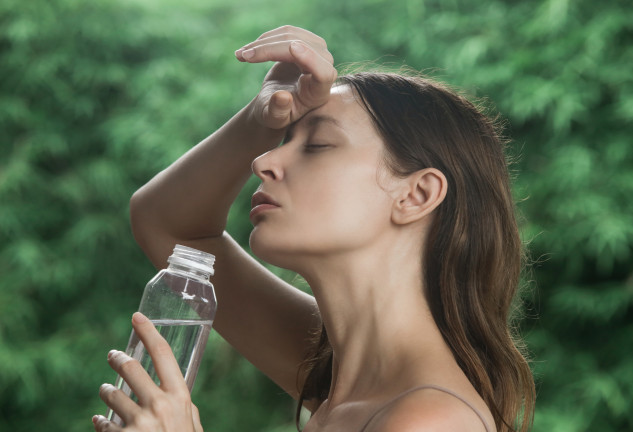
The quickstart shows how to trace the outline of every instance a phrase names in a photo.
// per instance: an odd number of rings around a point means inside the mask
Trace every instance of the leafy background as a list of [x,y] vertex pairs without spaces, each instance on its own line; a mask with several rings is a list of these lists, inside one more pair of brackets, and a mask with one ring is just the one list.
[[[128,201],[133,191],[225,121],[256,93],[268,65],[244,65],[234,60],[233,51],[265,31],[286,23],[304,26],[325,37],[338,63],[372,60],[423,69],[476,97],[486,96],[506,118],[517,156],[515,193],[522,215],[521,230],[535,262],[529,275],[522,328],[532,355],[538,390],[534,431],[633,431],[633,227],[633,78],[633,9],[629,1],[541,0],[519,2],[507,0],[346,0],[275,2],[268,0],[3,0],[0,4],[0,431],[91,431],[91,415],[106,410],[96,394],[99,384],[115,379],[104,359],[110,347],[124,348],[130,329],[129,318],[154,270],[133,242],[128,223]],[[193,396],[207,428],[214,431],[257,430],[271,432],[292,432],[293,402],[215,335],[211,339]],[[229,231],[245,245],[249,229],[245,197],[255,184],[252,180],[231,213]]]

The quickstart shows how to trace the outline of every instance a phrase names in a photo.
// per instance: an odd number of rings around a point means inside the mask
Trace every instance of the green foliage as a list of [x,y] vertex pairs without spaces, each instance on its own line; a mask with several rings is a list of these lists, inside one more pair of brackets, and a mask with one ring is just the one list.
[[[125,346],[130,329],[129,318],[138,305],[144,284],[155,272],[133,241],[128,225],[127,204],[132,192],[230,116],[241,102],[258,89],[260,76],[242,77],[253,84],[243,91],[234,85],[230,46],[208,15],[198,14],[193,4],[183,10],[172,3],[58,1],[54,2],[13,2],[0,5],[0,59],[2,66],[0,121],[2,138],[0,173],[0,331],[0,429],[22,430],[57,429],[77,431],[91,428],[90,415],[106,411],[96,393],[100,384],[115,379],[104,360],[109,348]],[[235,413],[244,408],[254,415],[235,415],[231,428],[254,429],[273,421],[288,423],[292,416],[269,415],[271,404],[292,410],[288,399],[261,403],[273,385],[234,357],[226,345],[210,346],[211,357],[225,360],[207,380],[224,384],[205,386],[215,393],[200,398],[211,402],[229,401],[225,394],[230,388]],[[220,419],[227,405],[223,403],[212,412]]]
[[[233,59],[233,51],[266,30],[287,23],[304,26],[325,37],[338,62],[373,60],[423,69],[474,96],[487,96],[507,118],[515,152],[521,154],[514,189],[524,221],[521,228],[535,262],[532,272],[534,294],[526,296],[528,318],[523,325],[539,386],[534,431],[631,430],[633,423],[628,402],[633,398],[633,351],[629,348],[633,327],[633,122],[633,82],[630,71],[633,60],[633,10],[626,1],[544,0],[529,2],[500,1],[347,0],[299,1],[283,5],[267,0],[230,1],[172,0],[77,0],[29,1],[7,0],[0,3],[0,356],[0,430],[90,430],[90,415],[106,410],[96,394],[99,385],[114,378],[104,359],[109,348],[126,346],[130,315],[137,306],[145,283],[155,272],[133,241],[128,225],[127,204],[132,192],[226,120],[256,93],[268,65],[243,65]],[[292,431],[292,402],[214,334],[193,393],[205,425],[214,430]],[[230,213],[229,230],[245,246],[248,237],[247,198],[257,182],[251,181]],[[293,275],[274,269],[289,281]]]

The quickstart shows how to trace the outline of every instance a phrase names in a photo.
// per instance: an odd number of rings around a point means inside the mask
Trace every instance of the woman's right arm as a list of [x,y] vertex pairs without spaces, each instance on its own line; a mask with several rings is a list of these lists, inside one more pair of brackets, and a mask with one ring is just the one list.
[[251,164],[254,158],[278,145],[288,125],[328,100],[330,88],[336,76],[331,57],[322,39],[307,31],[291,27],[283,27],[267,33],[236,52],[238,60],[251,63],[269,61],[276,62],[266,77],[259,95],[216,132],[194,147],[174,163],[156,176],[133,195],[130,206],[133,233],[138,243],[157,268],[163,267],[176,242],[216,254],[216,272],[213,279],[219,306],[213,327],[241,353],[291,395],[297,397],[297,368],[303,358],[309,332],[320,324],[316,304],[313,298],[279,279],[253,259],[224,231],[229,208],[251,173]]

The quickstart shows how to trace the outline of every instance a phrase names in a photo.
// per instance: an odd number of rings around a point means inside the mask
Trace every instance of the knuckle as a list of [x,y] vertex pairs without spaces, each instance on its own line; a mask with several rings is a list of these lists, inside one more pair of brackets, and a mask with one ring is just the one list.
[[115,429],[115,425],[111,422],[107,421],[109,422],[105,422],[101,430],[104,432],[114,431]]
[[320,36],[317,35],[316,38],[319,44],[327,48],[327,44],[324,38]]
[[151,409],[154,413],[162,415],[169,415],[171,411],[171,405],[167,399],[161,396],[156,398],[152,399],[150,403]]
[[173,355],[172,349],[171,348],[169,344],[163,339],[161,339],[156,345],[156,354],[160,356],[164,356]]
[[183,385],[178,387],[179,388],[174,389],[174,394],[176,397],[177,401],[184,404],[189,407],[192,405],[191,396],[189,391],[183,380]]
[[138,361],[134,359],[129,359],[129,360],[122,362],[119,366],[119,368],[120,372],[124,373],[128,373],[132,371],[140,365]]
[[140,430],[157,430],[156,426],[156,422],[154,417],[143,414],[137,416],[134,421],[134,425]]

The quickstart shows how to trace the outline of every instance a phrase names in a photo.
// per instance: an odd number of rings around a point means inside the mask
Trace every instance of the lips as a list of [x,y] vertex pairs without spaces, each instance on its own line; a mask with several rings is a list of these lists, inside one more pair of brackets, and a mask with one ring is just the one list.
[[265,204],[271,205],[274,206],[279,207],[280,205],[268,195],[261,191],[257,191],[253,196],[251,202],[251,207],[254,208],[260,205]]
[[252,209],[249,216],[253,223],[256,223],[257,216],[267,211],[277,209],[281,206],[266,193],[259,191],[254,194],[252,198],[251,203]]

